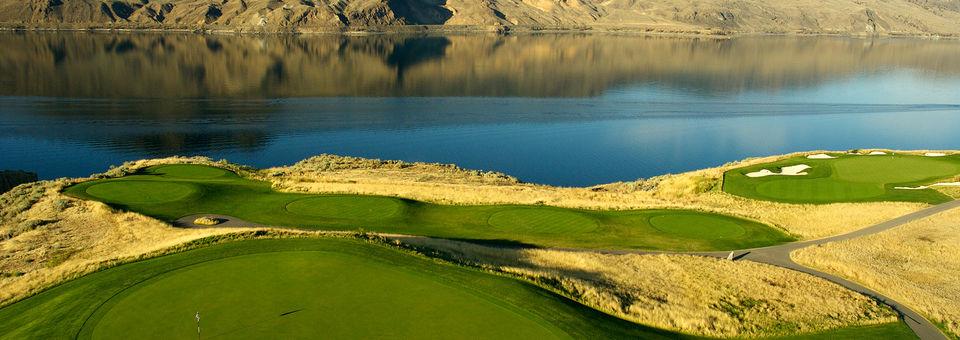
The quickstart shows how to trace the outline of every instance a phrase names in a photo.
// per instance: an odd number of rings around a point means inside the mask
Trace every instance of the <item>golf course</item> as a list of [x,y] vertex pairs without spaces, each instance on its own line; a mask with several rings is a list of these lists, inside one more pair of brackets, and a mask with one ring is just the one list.
[[757,222],[719,214],[687,210],[664,210],[599,211],[561,208],[538,205],[443,205],[391,197],[355,195],[323,195],[276,192],[268,182],[251,180],[224,169],[199,165],[159,165],[128,176],[84,182],[66,189],[66,194],[80,198],[101,201],[121,209],[137,212],[163,220],[172,221],[184,216],[200,214],[220,214],[266,225],[325,230],[362,230],[461,239],[494,240],[540,246],[605,249],[643,249],[688,251],[741,249],[791,242],[794,238],[776,229]]
[[[200,314],[200,338],[477,338],[506,339],[603,338],[683,339],[695,337],[637,325],[589,308],[535,286],[513,279],[439,262],[359,240],[330,238],[298,238],[233,241],[113,267],[67,282],[0,310],[0,338],[162,339],[198,337],[196,313]],[[912,339],[912,333],[899,322],[872,326],[848,328],[790,338],[804,339],[870,335],[887,339]]]
[[[941,182],[955,182],[951,178],[960,174],[960,156],[942,156],[934,157],[918,155],[884,154],[870,155],[832,154],[819,157],[800,156],[769,163],[749,166],[728,171],[724,174],[723,190],[728,193],[752,199],[791,203],[810,203],[819,204],[843,202],[864,202],[897,201],[935,204],[951,201],[950,197],[924,186]],[[778,173],[792,169],[803,169],[798,173]]]

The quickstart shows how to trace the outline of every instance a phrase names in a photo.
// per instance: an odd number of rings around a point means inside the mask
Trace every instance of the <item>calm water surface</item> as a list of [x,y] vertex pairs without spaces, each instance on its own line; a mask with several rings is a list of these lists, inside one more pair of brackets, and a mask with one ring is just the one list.
[[459,164],[465,167],[506,172],[530,182],[578,186],[633,179],[714,166],[742,158],[814,149],[889,148],[914,149],[960,149],[960,42],[935,40],[759,37],[722,40],[601,35],[449,36],[215,36],[168,34],[117,35],[77,33],[24,34],[0,33],[0,169],[20,169],[37,172],[44,178],[88,175],[127,160],[173,155],[204,155],[262,167],[287,164],[321,153]]

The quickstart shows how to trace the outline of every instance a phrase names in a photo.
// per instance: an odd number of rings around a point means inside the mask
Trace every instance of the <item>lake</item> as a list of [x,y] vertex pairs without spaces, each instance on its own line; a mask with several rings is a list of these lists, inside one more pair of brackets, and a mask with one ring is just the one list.
[[490,35],[279,35],[257,36],[181,34],[30,33],[0,32],[0,169],[36,171],[43,178],[90,175],[127,160],[174,155],[202,155],[260,167],[289,164],[320,153],[455,164],[468,168],[501,171],[529,182],[575,186],[624,181],[715,166],[748,157],[818,149],[888,148],[899,149],[959,149],[960,137],[960,41],[887,38],[794,37],[688,38],[572,34]]

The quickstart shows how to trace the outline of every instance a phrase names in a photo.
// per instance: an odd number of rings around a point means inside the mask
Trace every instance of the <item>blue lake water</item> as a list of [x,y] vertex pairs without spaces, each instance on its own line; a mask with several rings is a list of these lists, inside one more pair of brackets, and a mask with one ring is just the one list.
[[0,168],[35,171],[43,178],[88,175],[127,160],[173,155],[203,155],[261,167],[288,164],[319,153],[457,164],[469,168],[501,171],[530,182],[574,186],[629,180],[714,166],[748,157],[817,149],[889,148],[900,149],[959,149],[960,140],[960,41],[878,39],[757,37],[718,40],[607,35],[435,36],[209,36],[186,34],[119,35],[80,33],[19,34],[0,33]]

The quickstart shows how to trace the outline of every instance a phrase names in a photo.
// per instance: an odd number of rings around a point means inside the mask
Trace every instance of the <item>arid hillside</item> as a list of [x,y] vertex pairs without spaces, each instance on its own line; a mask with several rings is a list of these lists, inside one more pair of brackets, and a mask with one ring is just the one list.
[[960,0],[803,0],[783,1],[737,0],[401,0],[65,0],[0,0],[0,26],[10,28],[109,28],[209,30],[261,32],[395,31],[420,29],[424,26],[442,30],[583,30],[710,34],[753,33],[880,35],[960,35]]

